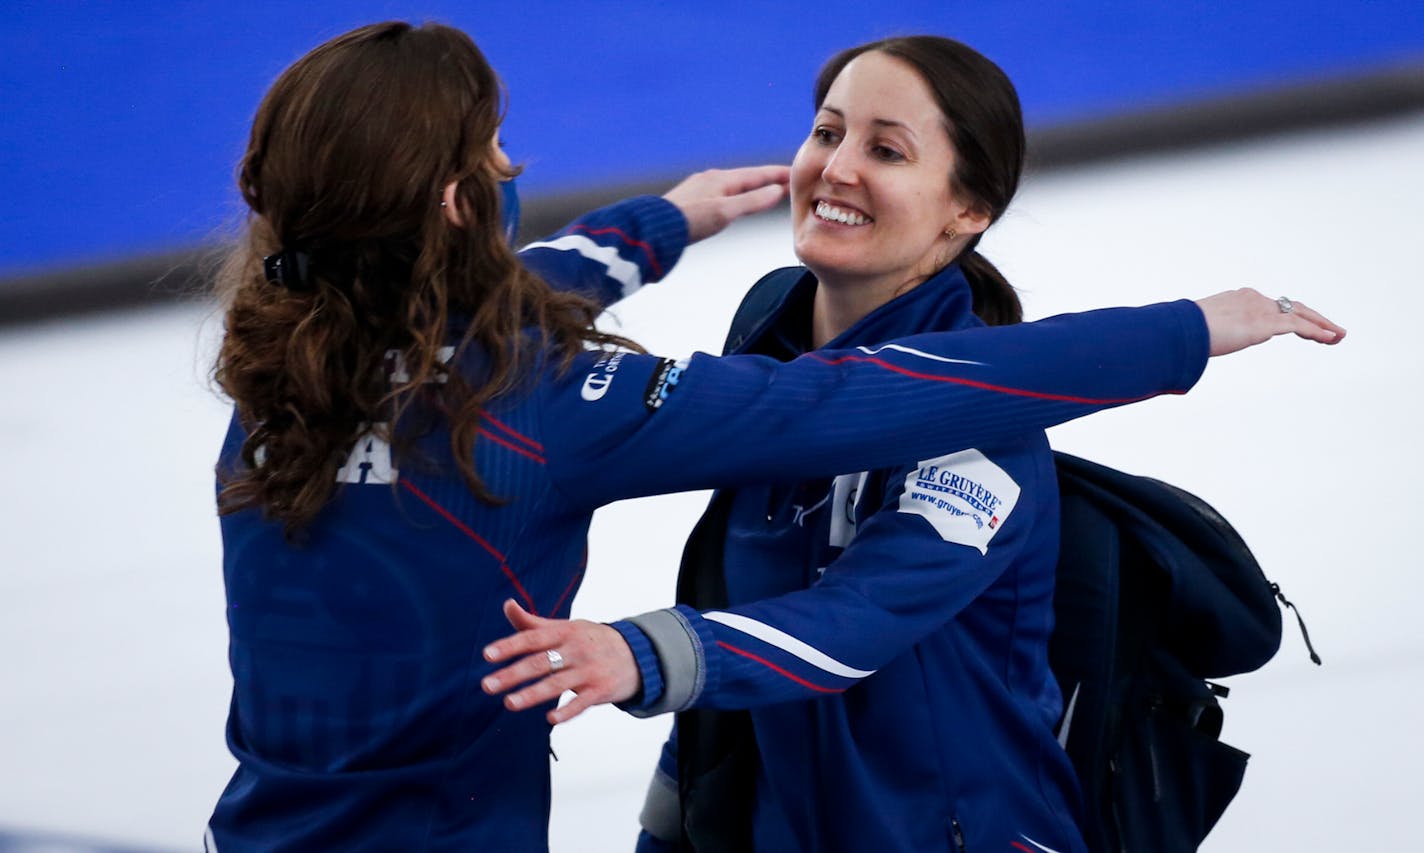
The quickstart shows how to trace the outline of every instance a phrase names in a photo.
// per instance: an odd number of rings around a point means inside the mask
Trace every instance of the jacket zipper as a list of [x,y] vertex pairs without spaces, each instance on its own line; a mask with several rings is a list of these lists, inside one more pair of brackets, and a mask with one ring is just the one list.
[[960,853],[967,853],[967,849],[962,828],[957,818],[951,818],[951,825],[952,835],[956,850]]

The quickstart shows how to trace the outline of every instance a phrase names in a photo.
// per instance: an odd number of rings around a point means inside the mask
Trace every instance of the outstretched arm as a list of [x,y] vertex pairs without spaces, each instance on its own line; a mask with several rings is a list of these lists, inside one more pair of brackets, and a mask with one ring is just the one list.
[[[488,677],[483,685],[487,692],[499,694],[533,682],[505,699],[510,708],[521,708],[547,701],[570,689],[579,694],[572,703],[548,712],[550,723],[564,722],[594,703],[626,701],[663,692],[664,688],[651,646],[642,631],[626,626],[622,629],[583,620],[566,621],[537,619],[521,612],[511,604],[505,607],[519,633],[491,645],[484,654],[491,662],[515,662]],[[1211,355],[1225,355],[1288,332],[1323,343],[1335,343],[1343,338],[1345,330],[1302,304],[1293,302],[1288,313],[1280,303],[1247,289],[1212,296],[1197,303],[1206,322]],[[538,651],[570,648],[565,668],[551,675],[548,659]],[[670,618],[692,624],[694,615],[668,611]],[[658,683],[644,683],[643,679],[656,679]]]
[[1093,412],[1167,393],[1184,393],[1199,379],[1209,353],[1226,354],[1286,332],[1333,343],[1341,332],[1303,307],[1283,314],[1275,302],[1252,291],[1237,291],[1194,304],[1185,300],[1137,309],[1106,309],[1011,326],[919,335],[872,347],[814,351],[788,362],[748,354],[717,358],[698,354],[683,363],[635,353],[585,353],[570,371],[541,384],[549,475],[574,506],[592,508],[626,497],[829,475],[887,467],[905,458],[928,458],[1059,424]]
[[[1021,557],[1047,519],[1040,494],[1051,487],[1051,461],[1033,442],[1015,442],[991,456],[974,449],[896,469],[885,480],[875,513],[858,525],[850,541],[813,587],[705,613],[682,605],[605,626],[589,622],[517,621],[523,632],[493,643],[486,657],[508,661],[522,654],[531,655],[486,678],[486,691],[511,690],[505,705],[515,710],[556,699],[565,688],[578,694],[572,702],[550,713],[550,722],[563,722],[600,702],[621,702],[637,717],[693,708],[746,708],[840,692],[892,661],[927,634],[948,622]],[[957,502],[936,485],[953,481],[974,483],[976,493],[993,497],[992,521],[970,501]],[[562,656],[560,673],[550,675],[541,649],[557,648]],[[1021,567],[1033,577],[1051,577],[1051,566]],[[1031,634],[1036,628],[1027,620],[1015,629]],[[621,647],[610,638],[613,631],[625,642]]]
[[557,290],[580,292],[606,307],[632,294],[645,284],[662,279],[678,261],[685,246],[714,235],[740,217],[768,209],[783,198],[789,169],[773,165],[701,172],[688,177],[663,196],[643,196],[624,200],[581,216],[550,237],[528,244],[518,253],[523,264]]

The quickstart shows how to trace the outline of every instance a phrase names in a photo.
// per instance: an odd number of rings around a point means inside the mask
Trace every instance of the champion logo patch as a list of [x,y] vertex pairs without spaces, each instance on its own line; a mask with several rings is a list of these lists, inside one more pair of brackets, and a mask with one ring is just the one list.
[[991,540],[1014,509],[1021,489],[1007,473],[976,450],[967,450],[923,462],[906,477],[904,491],[899,502],[899,512],[925,517],[945,541],[974,547],[985,554]]
[[581,396],[584,401],[594,402],[600,400],[607,392],[615,377],[620,364],[627,353],[620,351],[611,354],[597,361],[586,377],[581,389]]

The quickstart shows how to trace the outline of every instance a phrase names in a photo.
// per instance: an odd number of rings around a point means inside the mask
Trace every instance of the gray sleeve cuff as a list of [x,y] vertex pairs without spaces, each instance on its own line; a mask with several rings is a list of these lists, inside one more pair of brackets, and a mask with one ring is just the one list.
[[663,713],[685,710],[701,695],[706,683],[706,665],[702,642],[684,614],[675,609],[664,609],[629,618],[648,638],[657,656],[664,683],[662,696],[655,703],[638,710],[628,710],[635,717],[648,717]]
[[639,815],[639,822],[642,828],[658,840],[674,844],[681,838],[681,818],[678,788],[676,782],[665,773],[661,768],[657,768],[650,782],[643,807]]

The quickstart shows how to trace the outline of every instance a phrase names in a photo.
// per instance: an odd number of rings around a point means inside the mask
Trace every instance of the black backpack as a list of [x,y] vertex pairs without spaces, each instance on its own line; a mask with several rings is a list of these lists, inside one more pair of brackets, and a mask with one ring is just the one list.
[[1065,709],[1058,734],[1076,768],[1084,795],[1084,835],[1090,849],[1104,853],[1183,853],[1196,850],[1238,791],[1249,755],[1220,741],[1226,688],[1207,680],[1257,670],[1277,652],[1282,637],[1278,602],[1293,607],[1266,577],[1241,537],[1215,510],[1194,495],[1161,481],[1135,476],[1059,452],[1055,455],[1062,502],[1062,534],[1054,600],[1056,625],[1050,644],[1050,664],[1064,694]]
[[[1061,495],[1062,532],[1054,601],[1056,625],[1050,641],[1050,664],[1065,697],[1059,736],[1077,772],[1084,797],[1084,837],[1093,853],[1188,853],[1196,850],[1238,791],[1249,755],[1219,740],[1226,688],[1207,680],[1257,670],[1275,655],[1281,640],[1280,604],[1294,607],[1265,575],[1238,533],[1204,501],[1170,484],[1125,473],[1066,454],[1054,453]],[[679,781],[684,820],[683,850],[749,850],[750,816],[743,793],[757,761],[746,712],[692,711],[679,713]],[[689,539],[679,579],[678,601],[702,608],[725,606],[720,551],[726,523],[725,502],[714,500]],[[745,296],[728,331],[725,353],[753,339],[806,270],[788,267],[764,276]],[[1312,661],[1320,662],[1300,621]]]

